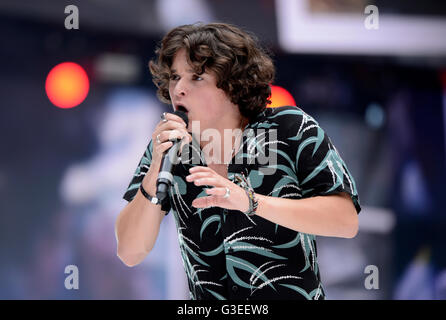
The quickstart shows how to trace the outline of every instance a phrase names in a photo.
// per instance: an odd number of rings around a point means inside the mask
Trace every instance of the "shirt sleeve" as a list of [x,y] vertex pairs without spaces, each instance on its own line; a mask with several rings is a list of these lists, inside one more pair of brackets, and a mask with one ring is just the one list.
[[303,198],[341,193],[345,192],[350,195],[358,215],[361,210],[359,197],[354,179],[340,155],[328,136],[313,117],[303,112],[298,121],[294,118],[294,123],[288,131],[288,142],[292,145],[292,149],[296,175],[300,186]]
[[[152,159],[153,141],[151,140],[148,145],[138,164],[133,176],[122,198],[129,202],[133,200],[146,174],[149,170]],[[171,206],[169,201],[170,197],[166,197],[161,204],[161,210],[166,212],[166,216],[169,213]]]

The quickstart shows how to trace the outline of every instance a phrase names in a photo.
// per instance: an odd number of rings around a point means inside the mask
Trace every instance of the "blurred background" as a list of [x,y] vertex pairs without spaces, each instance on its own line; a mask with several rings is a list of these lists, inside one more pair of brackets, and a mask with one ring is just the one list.
[[[329,135],[355,178],[362,206],[359,234],[353,239],[318,237],[318,253],[322,279],[329,299],[446,299],[446,221],[445,202],[446,40],[446,4],[438,1],[286,0],[132,0],[127,1],[1,0],[0,5],[0,146],[0,299],[189,299],[172,214],[164,218],[156,246],[142,264],[128,268],[116,257],[115,219],[127,202],[122,198],[162,112],[171,110],[171,106],[158,102],[147,65],[163,35],[174,26],[201,21],[233,23],[256,34],[263,45],[271,50],[277,70],[276,85],[286,89],[301,108],[316,119]],[[50,71],[63,62],[74,62],[83,69],[77,73],[78,84],[72,95],[78,106],[71,106],[59,101],[57,86],[50,87]],[[68,265],[77,266],[79,273],[79,288],[68,290],[65,286]],[[368,266],[376,266],[380,277],[374,289],[367,289]],[[78,9],[78,26],[72,15],[70,4]]]

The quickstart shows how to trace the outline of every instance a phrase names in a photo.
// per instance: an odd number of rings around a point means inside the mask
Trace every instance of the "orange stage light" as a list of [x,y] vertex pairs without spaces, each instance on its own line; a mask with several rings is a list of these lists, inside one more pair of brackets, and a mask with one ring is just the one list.
[[285,89],[279,86],[271,85],[271,95],[270,99],[272,103],[267,107],[273,108],[283,106],[296,106],[295,100],[294,99],[290,93]]
[[49,73],[46,80],[45,87],[48,98],[54,105],[60,108],[71,108],[76,106],[83,102],[87,95],[89,90],[89,80],[87,74],[81,66],[72,62],[65,62],[55,66]]

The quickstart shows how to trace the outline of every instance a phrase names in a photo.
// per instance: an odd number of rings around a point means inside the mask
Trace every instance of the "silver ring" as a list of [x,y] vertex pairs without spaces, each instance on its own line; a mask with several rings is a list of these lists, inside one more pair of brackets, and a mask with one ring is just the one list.
[[162,112],[164,113],[161,115],[161,118],[163,122],[167,122],[169,120],[165,118],[166,112]]
[[159,144],[161,144],[161,142],[159,138],[160,136],[160,135],[159,133],[156,137],[156,142]]
[[226,191],[225,196],[224,194],[223,198],[228,198],[230,195],[230,189],[227,187],[225,187]]

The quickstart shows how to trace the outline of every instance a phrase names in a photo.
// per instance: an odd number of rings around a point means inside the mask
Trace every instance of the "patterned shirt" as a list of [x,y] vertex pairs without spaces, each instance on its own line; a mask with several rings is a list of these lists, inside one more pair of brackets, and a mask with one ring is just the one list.
[[[169,192],[170,198],[162,204],[162,209],[174,215],[183,264],[187,277],[191,299],[324,299],[325,295],[320,276],[317,259],[317,251],[315,235],[297,232],[269,221],[257,215],[248,216],[237,210],[230,210],[218,207],[194,208],[191,204],[196,197],[207,196],[204,188],[212,186],[197,186],[184,180],[192,166],[207,166],[199,143],[194,136],[192,142],[183,146],[181,161],[174,168],[174,180]],[[256,193],[268,196],[292,199],[299,199],[345,192],[349,194],[358,214],[361,209],[356,186],[353,178],[330,139],[314,118],[298,107],[267,108],[250,121],[244,129],[242,144],[229,164],[227,178],[236,184],[240,177],[252,187]],[[133,177],[124,195],[124,199],[132,201],[151,163],[152,145],[150,141],[137,167]]]

